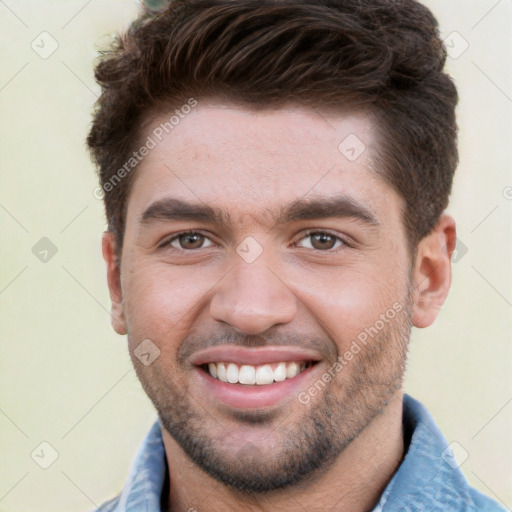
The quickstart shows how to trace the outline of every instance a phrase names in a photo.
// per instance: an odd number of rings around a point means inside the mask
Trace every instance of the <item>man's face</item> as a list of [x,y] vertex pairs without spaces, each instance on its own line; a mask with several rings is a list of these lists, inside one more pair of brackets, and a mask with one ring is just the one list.
[[[117,316],[118,332],[127,332],[132,359],[141,382],[156,407],[166,430],[197,465],[234,489],[262,492],[298,483],[315,470],[325,468],[382,412],[401,386],[411,325],[410,259],[401,218],[402,199],[371,169],[375,138],[370,120],[362,115],[327,117],[302,107],[255,113],[239,107],[201,103],[141,161],[129,199],[121,267],[122,312]],[[161,354],[149,365],[143,364],[133,353],[145,339],[147,353],[157,346]],[[152,122],[146,135],[165,118]]]

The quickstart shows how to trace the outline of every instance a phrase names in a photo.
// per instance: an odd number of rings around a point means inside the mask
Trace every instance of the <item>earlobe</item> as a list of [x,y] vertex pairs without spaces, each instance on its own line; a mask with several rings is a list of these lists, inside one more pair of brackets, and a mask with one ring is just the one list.
[[117,333],[121,335],[127,334],[123,305],[123,298],[120,277],[120,269],[117,254],[114,234],[110,232],[104,232],[102,239],[102,247],[103,257],[107,266],[107,279],[111,301],[111,320],[112,326]]
[[414,291],[413,296],[413,313],[412,318],[414,326],[422,328],[430,326],[435,320],[449,292],[451,281],[451,259],[456,243],[456,228],[454,219],[448,215],[443,215],[432,232],[419,242],[413,274]]

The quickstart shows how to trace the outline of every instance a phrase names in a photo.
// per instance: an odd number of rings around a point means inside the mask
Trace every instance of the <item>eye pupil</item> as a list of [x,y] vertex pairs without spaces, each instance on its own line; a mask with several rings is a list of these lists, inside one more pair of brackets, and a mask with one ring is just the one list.
[[328,249],[332,248],[335,244],[336,240],[333,236],[325,233],[320,233],[316,234],[309,235],[312,237],[312,246],[316,249]]
[[[203,243],[204,236],[203,236],[199,234],[182,234],[179,238],[180,244],[182,247],[187,248],[192,249],[201,247]],[[190,245],[186,245],[187,241],[189,241],[192,243]]]

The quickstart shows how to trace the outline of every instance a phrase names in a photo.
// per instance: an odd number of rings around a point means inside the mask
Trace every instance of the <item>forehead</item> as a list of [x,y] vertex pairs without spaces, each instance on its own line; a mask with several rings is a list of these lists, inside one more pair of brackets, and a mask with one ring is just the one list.
[[396,193],[386,185],[373,167],[373,156],[376,150],[374,129],[370,118],[363,113],[327,114],[306,107],[292,106],[275,110],[256,111],[233,105],[199,102],[196,107],[169,123],[174,111],[152,119],[145,126],[142,141],[152,139],[154,146],[139,164],[132,188],[128,211],[145,209],[149,204],[170,195],[184,201],[202,202],[223,207],[234,221],[243,222],[244,218],[273,217],[283,205],[300,198],[317,198],[338,196],[342,194],[357,198],[361,203],[372,203],[384,209],[387,201],[401,201]]

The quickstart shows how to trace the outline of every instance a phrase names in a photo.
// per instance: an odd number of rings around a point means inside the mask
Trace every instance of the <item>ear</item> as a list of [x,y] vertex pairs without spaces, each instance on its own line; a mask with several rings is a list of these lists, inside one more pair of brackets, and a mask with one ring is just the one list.
[[431,233],[421,240],[418,247],[413,273],[414,292],[413,297],[413,313],[412,317],[413,325],[420,328],[428,327],[434,322],[449,292],[451,281],[451,259],[456,243],[456,227],[454,219],[448,215],[443,215]]
[[122,291],[120,279],[120,269],[118,260],[114,233],[109,232],[104,232],[102,239],[102,247],[103,257],[107,266],[107,278],[111,301],[111,321],[113,329],[120,335],[127,334],[125,318],[123,308]]

